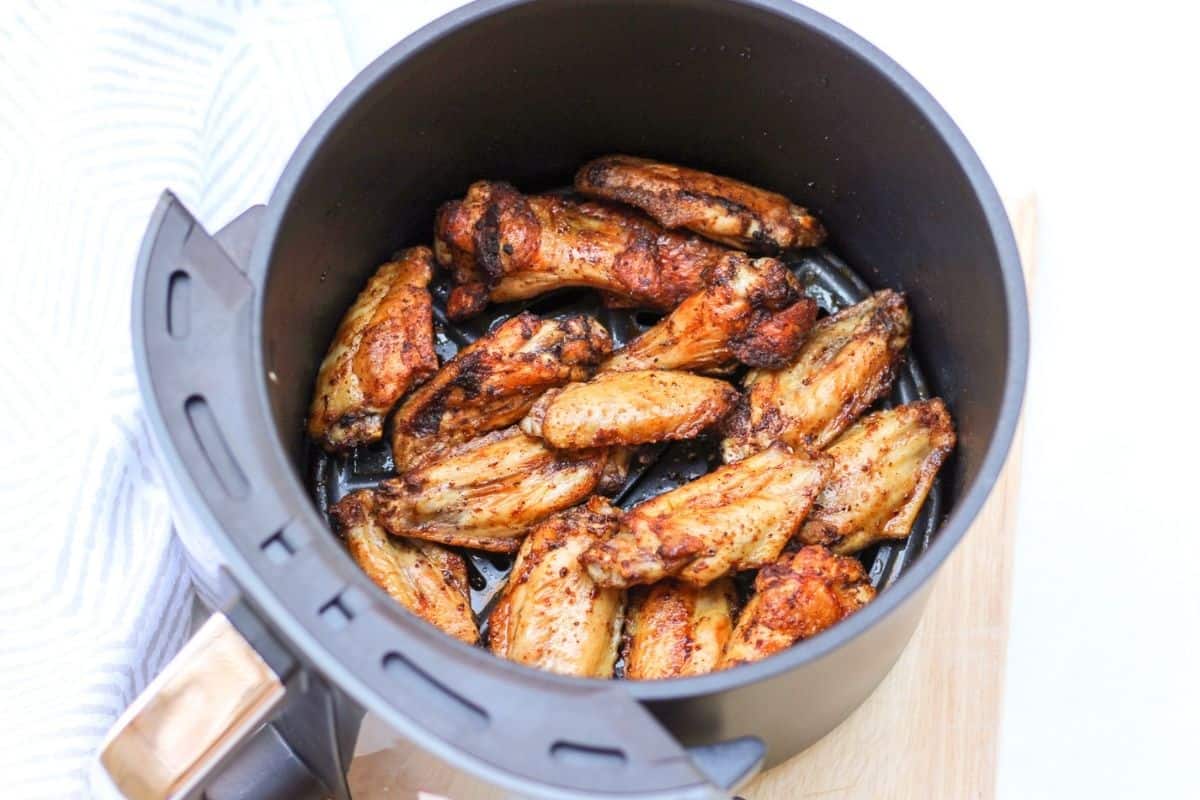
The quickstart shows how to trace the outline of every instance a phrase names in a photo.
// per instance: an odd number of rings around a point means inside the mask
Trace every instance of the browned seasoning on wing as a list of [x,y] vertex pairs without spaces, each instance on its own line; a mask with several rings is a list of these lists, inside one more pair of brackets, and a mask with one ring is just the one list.
[[734,462],[779,440],[791,446],[825,448],[892,385],[902,352],[909,339],[911,322],[904,296],[885,289],[857,304],[815,323],[794,362],[779,370],[753,370],[742,380],[746,391],[744,403],[726,421],[727,435],[721,446],[725,462]]
[[781,262],[770,258],[752,260],[741,254],[729,254],[710,274],[709,285],[684,300],[673,312],[618,351],[600,367],[602,372],[644,369],[670,369],[720,373],[727,371],[738,362],[754,367],[783,368],[796,356],[816,318],[817,304],[805,296],[797,278]]
[[628,304],[666,311],[703,286],[706,276],[727,250],[696,237],[667,231],[635,212],[600,203],[580,202],[553,195],[524,196],[508,183],[481,181],[472,185],[463,199],[449,202],[440,209],[435,226],[435,252],[440,264],[451,269],[455,285],[448,302],[448,315],[461,320],[479,312],[488,301],[503,302],[529,298],[562,287],[590,287],[607,292]]
[[632,445],[693,438],[719,421],[734,407],[739,393],[726,382],[678,371],[643,370],[601,374],[587,382],[569,384],[562,388],[550,390],[537,401],[521,425],[523,432],[543,439],[553,448],[576,449],[610,445]]
[[345,315],[319,370],[307,425],[308,435],[328,451],[343,451],[380,439],[386,415],[410,388],[431,376],[438,368],[434,348],[431,298],[426,288],[433,274],[433,256],[428,247],[414,247],[400,253],[394,261],[381,265]]
[[825,239],[825,230],[816,218],[784,196],[729,178],[698,170],[626,155],[609,155],[587,163],[575,175],[575,188],[588,196],[627,203],[641,209],[667,229],[685,228],[726,245],[742,249],[771,250],[819,245]]
[[607,459],[606,450],[555,451],[512,426],[438,452],[401,476],[381,482],[376,495],[377,517],[390,534],[495,552],[514,552],[529,528],[554,513],[583,501],[596,490]]
[[401,472],[418,465],[426,455],[466,441],[487,432],[512,425],[522,419],[545,390],[574,381],[587,380],[594,366],[611,352],[611,338],[603,326],[591,317],[580,315],[544,320],[528,312],[510,319],[457,354],[431,380],[407,398],[394,415],[391,439],[396,469]]
[[704,586],[735,570],[753,569],[773,561],[800,525],[829,473],[832,459],[822,454],[793,453],[790,448],[779,443],[738,463],[722,467],[684,485],[639,504],[628,512],[618,535],[587,550],[581,558],[593,578],[599,585],[619,587],[653,583],[671,575],[691,585]]
[[941,399],[930,399],[867,415],[847,431],[826,452],[835,460],[831,478],[822,490],[797,538],[804,543],[826,545],[838,554],[855,553],[881,540],[906,538],[932,486],[938,469],[955,445],[956,437],[949,413]]
[[341,534],[353,559],[372,581],[408,610],[448,634],[469,644],[477,643],[478,635],[470,604],[466,564],[463,557],[435,543],[389,536],[374,517],[374,494],[368,490],[359,490],[348,495],[330,509],[336,531]]
[[579,554],[592,545],[613,535],[621,512],[602,498],[592,498],[587,504],[553,516],[532,530],[521,546],[508,581],[489,619],[489,645],[492,653],[528,666],[568,675],[599,678],[612,677],[621,632],[624,591],[596,586],[578,561]]
[[733,616],[736,606],[736,594],[732,580],[726,576],[704,587],[696,587],[671,579],[665,580],[648,587],[636,587],[630,590],[627,610],[624,649],[625,677],[629,679],[661,679],[705,674],[715,669],[733,629]]
[[852,557],[835,555],[823,546],[813,545],[785,554],[775,563],[763,567],[755,578],[755,592],[742,611],[719,664],[720,669],[760,660],[787,648],[828,628],[861,608],[874,598],[875,593],[861,564]]

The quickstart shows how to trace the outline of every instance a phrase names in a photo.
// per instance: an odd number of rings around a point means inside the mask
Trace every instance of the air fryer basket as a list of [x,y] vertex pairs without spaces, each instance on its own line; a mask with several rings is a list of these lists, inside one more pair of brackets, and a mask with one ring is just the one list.
[[[597,293],[587,290],[561,290],[523,302],[492,305],[476,318],[456,323],[446,318],[445,305],[450,286],[448,275],[441,272],[433,284],[436,350],[443,363],[464,347],[515,314],[528,310],[546,317],[582,312],[597,317],[613,335],[615,349],[632,339],[659,320],[659,315],[637,310],[604,308]],[[613,500],[624,509],[699,477],[720,463],[716,440],[712,435],[698,439],[643,448],[631,466],[628,478]],[[371,488],[395,474],[386,435],[385,440],[342,455],[330,455],[310,441],[306,449],[306,481],[316,503],[328,522],[330,506],[355,489]],[[872,289],[843,261],[826,248],[789,252],[780,257],[795,273],[823,313],[832,313],[867,298]],[[875,588],[884,590],[924,551],[940,524],[944,490],[937,479],[908,539],[876,545],[860,555]],[[468,561],[472,606],[484,627],[492,602],[507,579],[513,558],[506,555],[463,550]],[[900,369],[890,395],[880,401],[876,407],[889,407],[931,397],[921,366],[910,356]],[[745,594],[748,582],[739,580],[739,589]],[[914,322],[919,336],[920,320]]]
[[[278,776],[315,774],[327,795],[348,798],[344,776],[360,714],[369,709],[415,745],[522,796],[709,799],[819,739],[860,705],[896,661],[918,622],[936,572],[966,532],[1004,464],[1024,389],[1028,326],[1019,260],[1002,205],[982,166],[948,116],[915,81],[869,43],[805,7],[777,0],[479,0],[419,30],[379,58],[340,92],[299,144],[266,207],[250,211],[212,238],[169,192],[155,211],[140,257],[134,297],[134,341],[139,383],[185,545],[217,562],[228,632],[268,667],[281,699],[262,709],[263,726],[253,738],[233,736],[198,760],[190,782],[213,797],[297,796]],[[904,290],[914,317],[913,343],[890,403],[941,395],[955,416],[959,444],[910,540],[865,555],[880,596],[842,623],[763,661],[708,675],[663,681],[588,681],[528,669],[447,637],[403,610],[361,572],[331,534],[323,510],[347,489],[376,482],[389,471],[386,447],[365,448],[342,462],[309,451],[301,430],[317,366],[342,315],[371,272],[399,247],[429,241],[435,207],[480,178],[506,178],[528,193],[561,187],[582,162],[608,152],[633,153],[727,174],[783,193],[816,212],[830,230],[828,248],[788,257],[825,311],[862,299],[870,287]],[[709,468],[711,450],[688,444],[666,447],[634,473],[621,502],[627,505]],[[622,342],[651,320],[595,308],[588,292],[564,292],[527,303],[537,313],[594,310]],[[472,560],[476,609],[481,610],[502,579],[503,564],[481,556]],[[511,307],[464,326],[441,325],[443,358]]]

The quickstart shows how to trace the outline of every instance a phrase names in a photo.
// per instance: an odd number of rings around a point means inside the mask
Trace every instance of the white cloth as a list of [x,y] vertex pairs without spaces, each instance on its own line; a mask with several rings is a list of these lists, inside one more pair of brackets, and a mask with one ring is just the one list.
[[421,3],[398,9],[327,3],[171,3],[122,1],[103,4],[8,3],[0,17],[0,382],[0,410],[8,434],[0,462],[0,493],[5,511],[0,531],[0,766],[6,797],[56,799],[88,795],[92,755],[110,724],[186,639],[192,590],[141,412],[130,350],[129,315],[133,268],[143,231],[160,192],[169,186],[213,231],[252,203],[263,202],[303,132],[338,90],[381,49],[454,3]]

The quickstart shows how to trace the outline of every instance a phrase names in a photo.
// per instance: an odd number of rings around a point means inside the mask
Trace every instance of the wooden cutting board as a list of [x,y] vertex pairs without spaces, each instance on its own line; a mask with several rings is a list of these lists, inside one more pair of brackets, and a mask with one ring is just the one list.
[[[962,798],[994,798],[1012,583],[1013,540],[1021,451],[1020,428],[1007,463],[991,495],[968,534],[940,572],[922,622],[896,666],[867,701],[825,739],[760,776],[740,791],[747,800],[778,800],[819,797],[823,800]],[[489,800],[507,795],[453,769],[395,736],[373,716],[367,715],[348,778],[356,800],[404,799]],[[1008,205],[1029,285],[1035,261],[1036,205],[1030,196]]]

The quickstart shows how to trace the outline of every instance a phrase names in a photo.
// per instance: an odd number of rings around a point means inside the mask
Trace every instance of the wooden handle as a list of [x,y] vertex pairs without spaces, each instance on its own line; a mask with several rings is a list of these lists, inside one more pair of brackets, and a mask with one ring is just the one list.
[[163,800],[183,797],[200,785],[224,757],[266,721],[284,698],[285,688],[277,676],[222,613],[213,615],[112,727],[99,759],[118,789],[130,800]]

